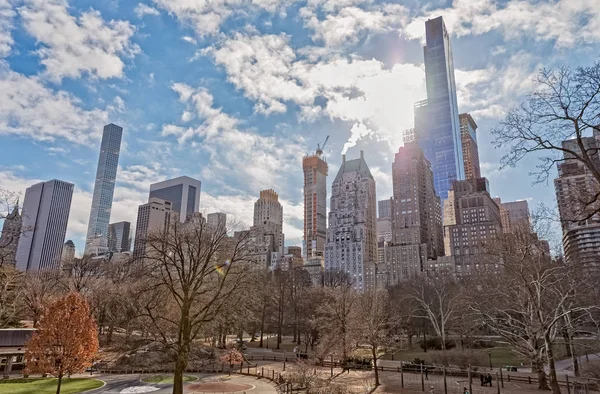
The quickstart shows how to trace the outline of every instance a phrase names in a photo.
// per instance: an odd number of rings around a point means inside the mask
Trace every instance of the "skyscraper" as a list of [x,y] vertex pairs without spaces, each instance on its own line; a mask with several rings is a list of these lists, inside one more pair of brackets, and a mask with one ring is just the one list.
[[378,201],[378,218],[390,218],[391,220],[392,214],[392,206],[393,200],[394,199],[391,198],[387,199]]
[[377,202],[376,197],[376,184],[361,151],[360,158],[346,161],[345,155],[342,155],[342,163],[334,181],[332,187],[325,253],[325,270],[339,270],[347,272],[354,281],[355,288],[363,291],[374,287],[376,273],[375,269],[378,256],[376,217]]
[[318,153],[303,158],[304,184],[304,254],[306,258],[323,255],[327,229],[326,218],[327,191],[326,186],[328,171],[328,165]]
[[477,141],[477,134],[476,136],[477,125],[470,114],[466,113],[459,114],[459,116],[464,167],[465,179],[474,182],[479,178],[481,178],[480,165]]
[[184,222],[190,219],[194,213],[199,212],[201,185],[201,181],[185,176],[180,177],[156,183],[151,185],[149,196],[151,198],[155,197],[169,201],[172,205],[172,212],[178,214],[180,222]]
[[392,243],[399,245],[416,245],[425,244],[425,252],[422,256],[425,260],[443,255],[443,240],[440,199],[435,193],[432,170],[429,162],[424,155],[417,143],[412,142],[400,147],[392,166],[393,192]]
[[95,183],[90,214],[84,254],[89,255],[99,255],[108,252],[108,229],[110,218],[120,151],[123,128],[112,123],[104,126],[100,150]]
[[131,250],[131,223],[126,221],[114,223],[109,224],[108,235],[108,248],[109,252],[117,253],[128,252]]
[[520,227],[526,226],[530,229],[530,218],[527,200],[523,200],[511,202],[502,202],[498,199],[494,199],[499,205],[503,231],[505,233],[512,233]]
[[22,228],[22,217],[19,210],[18,200],[12,211],[5,217],[0,238],[0,266],[6,265],[10,265],[14,266],[16,262],[16,253]]
[[172,207],[171,202],[155,197],[151,197],[148,203],[139,206],[136,226],[135,243],[134,242],[133,258],[138,261],[144,258],[146,254],[146,240],[148,235],[152,232],[167,231],[171,219]]
[[226,228],[227,222],[227,215],[224,213],[218,212],[214,212],[216,213],[209,213],[207,216],[207,223],[212,226],[216,228]]
[[63,246],[63,247],[61,255],[61,265],[63,266],[70,263],[74,260],[76,251],[75,246],[72,240],[67,240]]
[[[600,192],[600,186],[588,167],[565,152],[563,163],[558,163],[558,177],[554,181],[563,234],[563,245],[566,262],[571,263],[578,263],[596,267],[600,266],[600,200],[594,197]],[[593,136],[582,138],[582,144],[591,157],[592,164],[600,169],[600,126],[593,129]],[[581,152],[576,140],[567,140],[562,143],[563,148],[576,152]]]
[[456,91],[454,68],[450,38],[441,16],[426,22],[426,45],[424,49],[424,57],[427,91],[427,100],[415,103],[415,133],[418,141],[432,167],[436,192],[441,199],[445,201],[454,181],[465,179],[463,157]]
[[273,234],[275,251],[283,255],[284,238],[283,229],[283,209],[278,199],[278,195],[273,189],[260,191],[260,197],[254,204],[253,227],[260,229],[266,234]]
[[65,238],[74,184],[58,180],[51,180],[33,185],[26,190],[22,211],[23,223],[23,228],[28,230],[20,238],[17,250],[16,268],[22,271],[33,271],[57,269],[60,265],[61,255]]

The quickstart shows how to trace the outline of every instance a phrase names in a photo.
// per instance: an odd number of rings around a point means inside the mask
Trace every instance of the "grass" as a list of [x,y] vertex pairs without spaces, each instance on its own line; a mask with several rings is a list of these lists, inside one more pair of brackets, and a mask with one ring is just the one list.
[[[495,348],[483,349],[477,349],[473,351],[476,352],[481,353],[481,357],[487,361],[484,366],[488,366],[488,352],[491,352],[492,364],[493,367],[503,367],[508,365],[517,366],[526,362],[508,348],[504,347],[493,347]],[[404,361],[412,361],[416,358],[424,360],[428,363],[432,363],[432,357],[440,353],[440,351],[431,351],[426,352],[413,350],[401,350],[394,353],[394,359]],[[382,358],[390,360],[392,358],[390,354],[387,354]],[[450,354],[454,349],[446,351]]]
[[[53,394],[56,392],[57,384],[57,378],[27,378],[25,379],[16,379],[0,380],[0,394],[29,394],[33,393],[40,394]],[[61,394],[71,394],[78,393],[102,387],[104,383],[98,379],[76,378],[63,378],[61,386]]]
[[[161,384],[173,384],[174,380],[174,379],[173,375],[154,375],[142,379],[142,382],[148,383]],[[183,376],[183,382],[187,382],[197,380],[197,378],[192,376]]]

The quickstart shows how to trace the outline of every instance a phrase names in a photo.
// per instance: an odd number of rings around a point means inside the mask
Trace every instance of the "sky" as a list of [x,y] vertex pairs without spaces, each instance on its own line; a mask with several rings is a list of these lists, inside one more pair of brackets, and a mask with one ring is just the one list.
[[76,184],[67,233],[81,254],[84,245],[102,128],[112,122],[124,128],[111,221],[136,221],[137,207],[147,201],[150,183],[187,174],[202,181],[201,212],[223,211],[247,227],[252,223],[253,204],[262,189],[273,188],[278,192],[284,209],[284,230],[287,245],[302,245],[303,187],[301,160],[329,135],[325,156],[329,164],[329,186],[339,168],[342,152],[355,159],[361,149],[377,183],[378,200],[392,196],[391,164],[402,141],[402,131],[413,126],[413,103],[426,98],[423,59],[424,21],[442,15],[451,35],[460,112],[469,112],[476,121],[482,172],[489,180],[492,194],[507,202],[526,198],[532,208],[541,203],[555,206],[552,174],[548,182],[532,185],[535,158],[527,158],[516,168],[499,167],[506,147],[495,148],[490,132],[510,108],[518,105],[535,86],[534,77],[541,67],[592,65],[600,54],[600,2],[585,0],[159,0],[0,0],[0,188],[22,193],[34,183],[56,178]]

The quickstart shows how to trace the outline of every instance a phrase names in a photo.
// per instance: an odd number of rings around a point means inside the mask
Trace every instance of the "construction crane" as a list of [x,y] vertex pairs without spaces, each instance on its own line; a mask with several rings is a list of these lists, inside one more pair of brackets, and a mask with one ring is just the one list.
[[323,154],[323,149],[324,149],[327,142],[328,142],[329,136],[330,135],[327,135],[325,140],[322,145],[319,143],[318,142],[317,147],[316,154],[320,156],[321,155]]

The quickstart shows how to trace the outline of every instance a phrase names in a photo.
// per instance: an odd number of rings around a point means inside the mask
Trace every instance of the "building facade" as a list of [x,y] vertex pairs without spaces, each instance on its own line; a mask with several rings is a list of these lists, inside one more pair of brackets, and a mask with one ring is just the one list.
[[283,254],[284,241],[283,226],[283,209],[281,204],[278,199],[278,194],[272,189],[260,191],[260,198],[254,203],[253,227],[260,229],[260,232],[273,235],[275,251]]
[[0,235],[0,266],[8,265],[15,266],[16,262],[16,253],[22,229],[22,217],[19,211],[19,206],[18,201],[11,211],[6,217],[5,216],[2,228],[2,232]]
[[378,218],[390,218],[391,220],[392,214],[392,209],[393,197],[388,199],[378,201]]
[[73,262],[75,255],[76,249],[73,241],[71,240],[67,240],[63,246],[62,252],[61,255],[61,264],[62,266],[67,265]]
[[371,288],[375,285],[374,278],[377,257],[377,241],[376,212],[377,207],[376,192],[376,184],[361,151],[360,158],[346,161],[345,155],[342,155],[342,163],[334,181],[332,187],[325,253],[325,270],[339,270],[347,272],[354,281],[354,285],[357,289],[363,291]]
[[150,197],[148,204],[139,205],[136,226],[136,230],[133,254],[133,258],[137,261],[141,261],[146,255],[146,242],[147,236],[153,232],[164,231],[168,229],[171,220],[172,210],[172,202],[155,197]]
[[218,212],[214,212],[216,213],[211,213],[207,214],[207,224],[208,224],[217,228],[221,228],[226,229],[227,225],[227,215],[224,213]]
[[459,117],[464,168],[465,179],[474,182],[481,177],[480,165],[476,132],[477,130],[477,125],[470,114],[466,113],[461,113]]
[[114,223],[109,224],[108,237],[108,248],[109,252],[116,253],[120,253],[127,252],[131,251],[131,223],[126,221]]
[[108,252],[108,228],[110,220],[116,177],[118,165],[123,128],[112,123],[104,126],[93,194],[84,254],[89,255],[99,255]]
[[454,69],[450,38],[442,18],[429,19],[425,24],[426,29],[426,44],[424,48],[424,57],[427,91],[427,100],[415,103],[415,130],[416,138],[432,168],[436,193],[442,200],[446,199],[454,181],[465,179],[464,168]]
[[201,181],[186,176],[182,176],[177,178],[171,179],[156,183],[150,185],[149,198],[157,198],[171,202],[171,212],[178,215],[179,219],[182,223],[192,218],[193,214],[199,212],[200,204]]
[[22,213],[22,223],[25,233],[21,235],[18,245],[16,257],[16,268],[23,271],[57,270],[60,266],[61,255],[65,238],[74,185],[71,183],[58,180],[51,180],[33,185],[26,190]]
[[503,233],[514,233],[517,229],[526,227],[531,228],[528,204],[527,200],[522,200],[511,202],[501,202],[499,198],[494,200],[499,203]]
[[497,238],[502,232],[502,225],[499,205],[491,197],[486,182],[479,182],[479,188],[475,187],[471,181],[455,181],[450,195],[449,204],[453,206],[455,216],[452,220],[453,224],[444,226],[445,255],[452,256],[455,266],[455,273],[460,276],[469,274],[472,270],[482,268],[498,269],[500,264],[498,260],[489,255],[486,246]]
[[314,256],[323,256],[326,237],[327,223],[326,224],[327,216],[326,208],[327,202],[327,185],[328,165],[323,159],[320,154],[315,154],[303,158],[304,186],[304,256],[307,258]]
[[[573,263],[583,264],[590,267],[600,267],[600,199],[594,198],[600,191],[600,185],[588,167],[567,153],[565,153],[563,162],[558,164],[558,177],[554,181],[555,188],[563,235],[563,245],[565,258],[568,263]],[[600,169],[600,130],[597,126],[593,131],[593,136],[582,138],[582,143],[587,152],[597,152],[591,155],[591,164]],[[562,143],[563,148],[579,153],[580,149],[576,140],[567,140]]]

